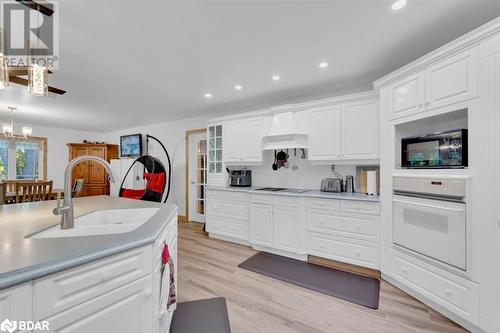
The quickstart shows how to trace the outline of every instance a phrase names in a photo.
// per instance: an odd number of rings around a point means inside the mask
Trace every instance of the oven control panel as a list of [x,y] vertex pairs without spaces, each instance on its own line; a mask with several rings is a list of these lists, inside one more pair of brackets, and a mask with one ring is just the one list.
[[415,193],[416,194],[442,196],[462,198],[466,196],[466,179],[435,178],[419,177],[409,177],[397,176],[393,178],[393,190],[397,192]]

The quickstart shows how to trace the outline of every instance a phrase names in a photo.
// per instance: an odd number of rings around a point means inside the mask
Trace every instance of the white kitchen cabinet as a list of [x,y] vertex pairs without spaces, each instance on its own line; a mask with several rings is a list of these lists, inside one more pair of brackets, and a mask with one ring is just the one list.
[[374,159],[378,158],[379,140],[379,119],[378,106],[376,101],[366,101],[354,103],[343,104],[341,108],[341,135],[342,133],[341,146],[342,158],[347,159]]
[[256,118],[252,118],[230,121],[224,123],[224,150],[223,159],[226,164],[240,165],[245,164],[260,164],[263,160],[262,138],[263,134],[263,120],[261,116]]
[[394,119],[432,110],[464,101],[474,98],[478,96],[477,83],[478,79],[477,68],[477,47],[473,47],[430,66],[426,69],[414,74],[408,76],[383,89],[389,89],[391,104],[391,118]]
[[312,161],[335,160],[340,158],[341,150],[341,138],[340,134],[341,128],[341,123],[340,119],[341,113],[340,105],[336,105],[331,107],[311,110],[310,113],[309,149],[308,159]]
[[13,321],[32,321],[32,307],[30,306],[32,303],[32,287],[30,283],[28,283],[18,286],[17,286],[0,291],[0,322],[6,319]]
[[299,228],[298,229],[299,223],[300,212],[298,207],[293,207],[281,205],[276,205],[274,208],[274,246],[278,249],[290,252],[297,252],[299,245],[299,234],[298,236]]
[[47,318],[49,322],[52,331],[61,331],[75,333],[79,332],[83,333],[92,332],[128,332],[132,333],[141,332],[153,332],[153,317],[152,284],[152,275],[148,276],[138,280],[71,308],[54,316]]
[[427,69],[425,73],[426,83],[426,99],[424,103],[426,110],[434,109],[448,105],[454,104],[465,100],[477,97],[477,48],[475,47],[440,62]]
[[423,107],[423,102],[425,98],[425,80],[424,73],[422,72],[407,77],[389,87],[391,98],[392,118],[400,117],[422,111]]
[[274,209],[273,205],[268,204],[254,203],[251,209],[252,220],[251,229],[251,243],[267,247],[273,247],[274,239]]

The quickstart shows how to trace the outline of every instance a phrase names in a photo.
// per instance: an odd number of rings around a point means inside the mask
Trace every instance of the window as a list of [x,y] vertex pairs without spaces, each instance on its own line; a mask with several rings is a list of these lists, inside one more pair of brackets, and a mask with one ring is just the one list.
[[33,138],[27,139],[14,137],[16,138],[0,138],[0,177],[3,179],[44,179],[46,167],[45,163],[46,145],[46,138]]
[[222,174],[222,125],[218,125],[216,126],[210,126],[208,134],[209,142],[208,152],[209,156],[208,161],[209,159],[209,173],[214,174]]

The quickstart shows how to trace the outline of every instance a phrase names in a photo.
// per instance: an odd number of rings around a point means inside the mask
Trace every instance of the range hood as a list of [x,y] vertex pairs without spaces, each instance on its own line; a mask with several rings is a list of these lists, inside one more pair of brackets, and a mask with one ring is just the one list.
[[264,150],[286,149],[301,148],[308,148],[307,117],[307,112],[281,112],[275,114],[272,118],[269,132],[263,137],[263,146]]

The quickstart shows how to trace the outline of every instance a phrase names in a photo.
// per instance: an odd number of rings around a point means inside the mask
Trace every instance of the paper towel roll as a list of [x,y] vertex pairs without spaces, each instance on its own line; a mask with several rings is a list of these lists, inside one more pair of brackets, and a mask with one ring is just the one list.
[[375,171],[367,171],[367,194],[370,195],[376,195],[377,193],[377,172]]

